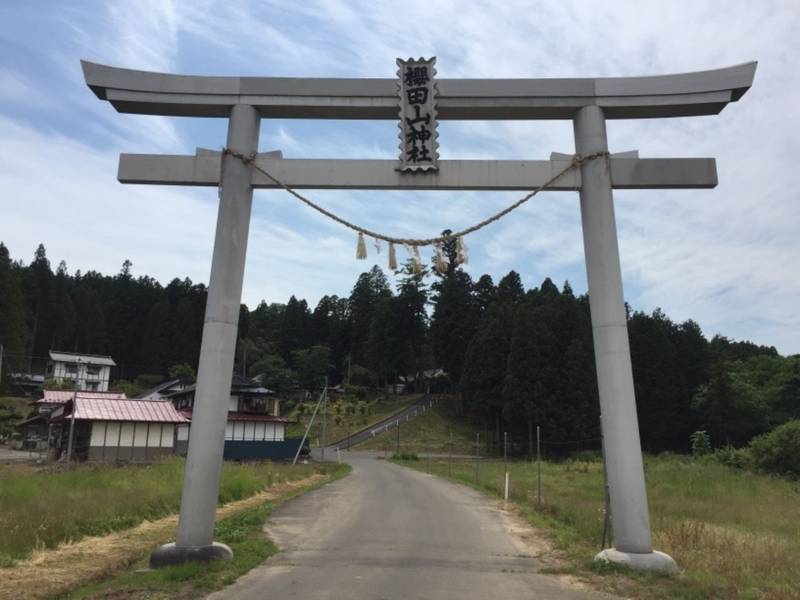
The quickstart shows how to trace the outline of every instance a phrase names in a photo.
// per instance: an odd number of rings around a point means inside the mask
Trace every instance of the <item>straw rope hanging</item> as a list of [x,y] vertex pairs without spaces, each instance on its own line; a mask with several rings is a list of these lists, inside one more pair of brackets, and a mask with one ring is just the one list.
[[311,208],[329,218],[358,233],[356,259],[367,259],[366,243],[364,235],[375,239],[377,252],[380,253],[380,241],[388,242],[389,248],[388,254],[389,269],[397,270],[396,244],[405,246],[411,254],[414,272],[420,272],[422,268],[419,247],[434,246],[436,250],[436,269],[443,273],[448,270],[449,260],[442,247],[448,242],[456,240],[457,264],[465,264],[467,260],[466,246],[463,239],[467,235],[475,232],[497,221],[521,206],[540,192],[545,190],[568,172],[579,167],[586,162],[600,158],[607,158],[611,155],[606,150],[584,156],[579,154],[574,154],[569,165],[552,177],[540,187],[536,188],[508,206],[480,222],[461,230],[445,235],[429,238],[403,238],[386,235],[355,224],[320,206],[268,172],[256,163],[256,154],[246,155],[228,148],[222,148],[222,154],[237,158]]

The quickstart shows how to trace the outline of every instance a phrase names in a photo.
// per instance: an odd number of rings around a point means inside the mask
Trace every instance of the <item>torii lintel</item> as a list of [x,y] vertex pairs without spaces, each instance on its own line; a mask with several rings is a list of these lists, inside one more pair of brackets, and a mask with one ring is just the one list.
[[[420,190],[526,191],[538,188],[571,163],[557,154],[550,161],[498,160],[439,160],[439,173],[417,173],[410,177],[397,171],[395,160],[316,159],[283,159],[270,152],[257,157],[256,164],[290,187],[300,189]],[[679,158],[645,159],[618,157],[612,154],[609,161],[613,189],[671,189],[714,188],[718,181],[714,158]],[[198,150],[195,156],[135,154],[120,154],[118,179],[121,183],[196,186],[218,186],[221,169],[221,153]],[[547,187],[548,191],[575,191],[581,188],[581,170],[573,169]],[[258,189],[280,189],[279,185],[253,170],[251,185]]]
[[[602,107],[606,119],[676,117],[718,114],[729,102],[739,100],[752,84],[757,64],[753,61],[725,68],[678,74],[637,77],[579,78],[461,79],[438,79],[437,118],[455,120],[572,119],[581,108],[590,105]],[[254,106],[262,118],[353,119],[397,119],[397,85],[394,79],[365,78],[359,79],[263,77],[189,76],[118,68],[81,60],[86,83],[100,99],[109,101],[119,112],[171,116],[228,117],[233,106],[240,104]]]

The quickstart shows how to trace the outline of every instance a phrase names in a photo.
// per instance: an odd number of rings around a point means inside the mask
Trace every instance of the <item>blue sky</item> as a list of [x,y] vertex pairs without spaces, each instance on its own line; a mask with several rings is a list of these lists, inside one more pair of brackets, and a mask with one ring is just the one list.
[[[115,180],[118,152],[193,153],[195,147],[220,148],[225,139],[225,121],[120,115],[83,85],[80,58],[122,67],[193,74],[346,77],[393,77],[396,57],[436,55],[439,77],[564,77],[646,75],[702,70],[759,60],[755,84],[742,100],[713,117],[609,122],[610,150],[638,149],[642,157],[717,157],[720,185],[714,190],[619,191],[615,194],[626,299],[636,308],[650,311],[659,306],[676,321],[694,317],[709,337],[716,333],[776,346],[782,353],[800,353],[800,194],[796,180],[800,133],[800,5],[796,2],[438,2],[342,2],[170,1],[60,2],[5,1],[0,9],[0,237],[15,258],[30,260],[38,242],[44,242],[53,265],[64,258],[70,270],[117,272],[125,259],[132,259],[134,275],[148,274],[165,283],[177,276],[207,282],[216,213],[215,190],[121,185]],[[355,260],[356,237],[279,191],[256,191],[243,300],[252,307],[261,300],[285,302],[292,292],[314,304],[324,293],[348,294],[358,274],[373,263]],[[513,268],[530,288],[549,275],[559,284],[568,278],[577,293],[587,290],[576,193],[553,193],[543,194],[501,222],[468,238],[471,275],[490,273],[496,280]],[[467,226],[516,199],[520,193],[313,192],[308,195],[349,219],[390,234],[424,237]],[[395,122],[263,121],[260,150],[282,149],[286,157],[396,158]],[[440,157],[546,159],[552,151],[574,151],[570,122],[447,122],[440,123]]]

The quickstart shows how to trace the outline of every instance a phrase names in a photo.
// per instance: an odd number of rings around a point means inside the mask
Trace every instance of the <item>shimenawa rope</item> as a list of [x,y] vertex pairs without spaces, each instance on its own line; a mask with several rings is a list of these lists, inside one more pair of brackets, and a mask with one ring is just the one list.
[[441,272],[446,272],[449,260],[443,251],[443,244],[456,239],[457,244],[458,264],[467,263],[466,247],[463,241],[463,237],[494,223],[549,187],[568,172],[584,163],[601,157],[608,158],[609,154],[606,150],[584,156],[577,154],[573,155],[570,164],[539,187],[530,192],[515,202],[480,222],[457,232],[432,238],[402,238],[385,235],[355,224],[320,206],[268,172],[256,163],[257,154],[246,155],[226,147],[222,149],[222,154],[234,157],[252,168],[311,208],[346,227],[358,233],[358,240],[356,258],[366,260],[367,254],[364,235],[387,242],[389,246],[389,269],[397,269],[395,244],[404,245],[411,252],[415,272],[421,271],[421,262],[418,248],[431,245],[436,246],[436,268]]

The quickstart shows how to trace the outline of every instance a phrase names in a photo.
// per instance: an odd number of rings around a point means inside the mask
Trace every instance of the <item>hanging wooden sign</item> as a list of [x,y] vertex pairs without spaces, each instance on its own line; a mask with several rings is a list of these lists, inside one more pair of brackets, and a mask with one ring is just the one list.
[[428,59],[408,60],[397,59],[398,71],[400,147],[400,163],[398,170],[407,172],[438,170],[438,155],[436,97],[438,92],[435,80],[435,67],[436,57]]

